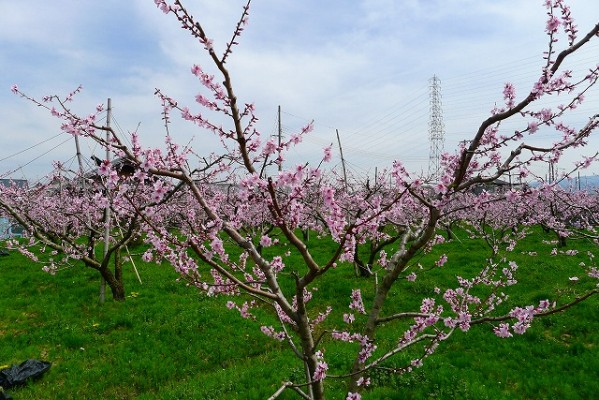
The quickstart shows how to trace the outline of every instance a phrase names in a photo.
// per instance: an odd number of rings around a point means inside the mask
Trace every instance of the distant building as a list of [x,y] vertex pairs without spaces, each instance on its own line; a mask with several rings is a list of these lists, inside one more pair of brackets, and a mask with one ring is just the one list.
[[0,179],[0,185],[1,185],[5,187],[12,187],[10,186],[15,185],[19,188],[25,188],[25,189],[29,188],[28,181],[24,179]]
[[22,237],[24,234],[24,228],[19,224],[14,222],[8,217],[4,216],[0,216],[0,240],[10,239],[16,237]]
[[[16,223],[13,219],[6,216],[0,216],[0,240],[7,239],[15,237],[22,237],[24,233],[24,230],[22,226]],[[28,181],[24,179],[0,179],[0,185],[7,187],[16,186],[19,188],[29,189]]]
[[473,194],[479,194],[485,191],[491,193],[500,193],[508,191],[513,188],[519,189],[522,185],[518,185],[499,179],[497,179],[491,182],[479,184],[474,185],[471,190]]

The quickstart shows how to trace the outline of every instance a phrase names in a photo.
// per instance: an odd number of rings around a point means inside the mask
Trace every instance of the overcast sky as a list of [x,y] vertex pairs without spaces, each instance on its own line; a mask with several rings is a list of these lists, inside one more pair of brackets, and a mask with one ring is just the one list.
[[[276,134],[277,106],[281,106],[284,135],[290,135],[312,119],[316,127],[303,144],[289,155],[291,164],[321,157],[321,148],[336,141],[335,132],[338,128],[349,170],[361,176],[390,165],[395,158],[403,161],[412,172],[427,172],[429,155],[428,137],[430,78],[435,74],[441,81],[446,151],[452,151],[459,141],[469,139],[496,103],[502,104],[503,83],[514,82],[518,94],[524,97],[539,74],[548,40],[544,32],[546,16],[542,0],[254,0],[247,29],[229,62],[239,101],[255,103],[264,136]],[[74,104],[74,109],[85,115],[112,97],[115,121],[124,135],[138,126],[143,144],[161,146],[163,135],[159,102],[153,94],[156,87],[193,108],[195,95],[202,91],[189,72],[194,63],[209,66],[200,46],[185,32],[180,30],[175,19],[157,9],[152,0],[113,0],[93,1],[71,0],[0,0],[0,172],[16,171],[10,176],[35,180],[50,171],[52,159],[74,164],[75,144],[66,134],[60,134],[59,121],[9,91],[13,83],[30,95],[66,94],[80,84],[85,88]],[[244,2],[236,0],[188,0],[190,12],[201,22],[219,50],[230,37]],[[582,34],[599,21],[598,0],[571,0],[570,6]],[[196,139],[207,152],[213,149],[212,135],[186,123],[173,124],[175,138],[182,142]],[[595,88],[587,97],[586,105],[571,116],[569,121],[580,128],[599,108],[599,91]],[[599,42],[597,38],[568,67],[583,71],[599,62]],[[86,161],[92,153],[101,157],[102,151],[86,141],[82,147]],[[582,154],[595,153],[599,143],[596,139]],[[561,168],[570,168],[574,155],[565,158]],[[550,131],[540,137],[552,142]]]

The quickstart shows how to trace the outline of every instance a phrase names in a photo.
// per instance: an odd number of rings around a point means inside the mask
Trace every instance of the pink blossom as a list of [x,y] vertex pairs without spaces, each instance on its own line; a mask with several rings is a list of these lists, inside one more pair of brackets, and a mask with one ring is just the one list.
[[323,353],[319,351],[317,351],[315,355],[317,360],[317,364],[312,378],[313,378],[314,381],[321,381],[326,378],[326,373],[328,369],[328,365],[324,360]]
[[380,254],[380,259],[379,257],[378,263],[384,268],[388,267],[387,266],[387,253],[383,250],[381,250],[379,254]]
[[510,83],[506,83],[504,86],[504,90],[503,92],[504,98],[506,101],[506,105],[510,108],[514,107],[515,91],[514,86]]
[[541,300],[539,303],[539,307],[538,307],[540,311],[543,311],[548,309],[551,305],[550,301],[546,299],[547,300]]
[[263,247],[270,247],[273,243],[272,239],[268,236],[267,235],[263,235],[260,240],[260,245]]
[[148,250],[144,252],[142,256],[142,260],[145,262],[151,262],[153,259],[153,253],[151,249],[148,249]]
[[274,140],[271,140],[267,141],[262,151],[262,155],[264,156],[268,156],[275,153],[276,152],[278,147]]
[[525,333],[528,328],[530,328],[530,323],[522,322],[516,322],[512,327],[514,333],[519,334],[521,335]]
[[171,6],[168,5],[165,0],[154,0],[157,7],[166,14],[171,10]]
[[348,393],[345,400],[361,400],[361,395],[358,393],[348,392]]
[[55,275],[57,270],[57,267],[53,264],[49,266],[45,266],[41,269],[45,272],[50,274],[51,275]]
[[217,107],[216,103],[213,102],[208,99],[202,95],[201,96],[200,94],[195,97],[196,101],[197,102],[203,106],[204,106],[210,109],[216,109]]
[[406,280],[408,280],[410,282],[414,282],[417,278],[417,274],[413,272],[411,273],[410,274],[406,276]]
[[332,158],[332,145],[330,145],[324,148],[324,154],[323,161],[325,162],[329,162]]
[[277,271],[277,273],[281,271],[285,268],[285,265],[282,260],[282,257],[278,256],[275,256],[272,261],[271,264],[271,266],[276,273]]
[[540,117],[541,117],[542,121],[546,122],[550,120],[553,116],[553,114],[552,110],[547,108],[543,108],[539,113]]
[[555,16],[551,15],[548,20],[546,26],[546,32],[551,34],[556,33],[560,25],[560,20]]
[[111,170],[111,166],[110,161],[107,160],[103,160],[103,161],[99,167],[98,169],[98,173],[103,176],[108,176]]
[[353,337],[348,332],[344,331],[334,331],[331,333],[331,337],[336,340],[340,340],[346,342],[353,342]]
[[438,182],[435,186],[436,192],[439,193],[443,194],[444,193],[447,191],[447,187],[441,182]]
[[225,253],[225,251],[223,243],[221,239],[217,237],[214,237],[211,242],[210,244],[213,251],[222,257]]
[[470,329],[471,315],[470,313],[466,312],[459,312],[458,315],[457,321],[458,326],[461,330],[465,332],[469,330]]
[[332,311],[334,309],[330,306],[329,305],[325,311],[318,314],[318,316],[311,321],[311,327],[313,327],[323,322],[329,315]]
[[276,332],[274,328],[271,326],[261,326],[260,328],[263,333],[268,336],[274,339],[279,341],[283,341],[286,337],[285,333],[283,332]]
[[410,364],[414,367],[417,368],[423,367],[422,366],[423,364],[422,359],[413,359]]
[[505,338],[512,337],[512,335],[509,329],[509,324],[503,323],[496,327],[495,326],[494,331],[495,335],[501,338]]
[[441,267],[447,262],[448,258],[446,254],[443,254],[435,263],[435,264],[437,267]]
[[531,134],[533,134],[538,131],[538,124],[539,123],[532,121],[528,123],[528,130],[529,130]]
[[153,188],[152,197],[152,201],[156,202],[160,202],[164,197],[168,191],[166,186],[162,180],[158,180],[154,183]]
[[351,324],[355,321],[355,317],[354,314],[350,313],[344,313],[343,315],[343,319],[345,323],[350,324]]
[[368,378],[360,377],[357,382],[356,381],[357,386],[369,386],[370,384],[370,379]]
[[512,202],[516,201],[517,200],[519,196],[519,192],[515,190],[508,190],[505,196],[507,201]]
[[362,345],[361,350],[358,355],[358,361],[362,363],[366,362],[366,361],[374,352],[377,348],[367,336],[362,336],[357,339],[360,341],[361,347]]
[[349,306],[350,309],[355,310],[363,314],[367,314],[366,313],[362,299],[360,289],[354,289],[356,290],[352,290],[352,292],[351,297],[352,301]]

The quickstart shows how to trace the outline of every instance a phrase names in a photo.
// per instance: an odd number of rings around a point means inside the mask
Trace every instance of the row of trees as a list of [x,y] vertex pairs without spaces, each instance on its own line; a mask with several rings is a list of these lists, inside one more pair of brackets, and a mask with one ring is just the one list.
[[[303,164],[269,175],[270,166],[281,165],[285,153],[310,132],[310,124],[283,144],[260,136],[253,104],[239,102],[227,64],[248,20],[250,1],[246,4],[229,42],[219,54],[199,21],[179,2],[154,1],[160,9],[178,20],[183,29],[197,39],[218,79],[197,64],[190,69],[202,88],[194,106],[187,107],[157,89],[156,94],[162,104],[167,133],[164,149],[145,148],[135,132],[128,146],[111,128],[95,122],[100,109],[87,116],[76,115],[69,106],[74,94],[34,99],[13,86],[13,91],[46,109],[62,121],[63,131],[94,140],[134,167],[134,174],[122,174],[108,161],[103,162],[93,180],[56,173],[50,184],[32,189],[4,188],[0,194],[0,207],[22,224],[33,237],[29,243],[13,243],[34,258],[46,253],[50,272],[75,260],[98,271],[108,283],[116,300],[125,299],[122,278],[123,251],[131,240],[142,237],[150,246],[143,259],[168,262],[199,290],[228,297],[222,304],[239,310],[242,316],[255,318],[254,307],[269,311],[278,324],[264,322],[260,326],[266,337],[286,343],[305,369],[305,378],[298,382],[284,382],[271,398],[291,389],[304,399],[323,399],[327,378],[344,379],[348,384],[347,399],[360,399],[371,370],[390,366],[401,374],[417,367],[457,330],[468,331],[473,324],[491,323],[500,338],[523,333],[535,318],[561,311],[597,293],[598,269],[589,265],[584,279],[589,281],[588,291],[561,303],[549,298],[537,304],[508,304],[501,289],[517,283],[517,265],[505,257],[527,233],[526,227],[539,224],[565,238],[575,233],[595,238],[596,195],[563,191],[554,183],[499,192],[484,191],[477,195],[473,189],[490,184],[508,173],[526,178],[534,163],[557,162],[566,151],[583,147],[599,122],[596,115],[583,126],[567,126],[562,119],[583,100],[585,94],[599,79],[599,68],[595,65],[582,77],[561,68],[566,59],[598,36],[599,23],[580,38],[567,6],[561,0],[546,1],[548,50],[537,81],[522,98],[508,82],[503,89],[503,102],[454,153],[444,154],[441,178],[435,182],[410,174],[398,161],[371,182],[340,179],[326,165],[331,159],[331,148],[325,148],[320,165]],[[404,309],[392,296],[404,294],[419,274],[434,274],[448,261],[445,255],[423,270],[414,271],[414,259],[445,239],[438,232],[459,223],[467,227],[473,236],[486,239],[492,250],[490,259],[480,260],[479,272],[423,294],[416,309]],[[376,265],[380,281],[368,299],[354,284],[348,308],[338,309],[322,301],[317,290],[324,278],[356,263],[365,274]],[[168,134],[168,121],[175,112],[207,134],[217,135],[223,145],[221,153],[199,155],[190,145],[180,147]],[[358,348],[349,370],[330,373],[327,359],[333,351],[332,342],[345,342]],[[335,251],[323,260],[312,255],[305,232],[312,232],[335,243]],[[544,147],[528,144],[540,128],[559,131],[561,139]],[[394,325],[398,338],[393,344],[377,342],[377,331]],[[523,125],[514,132],[502,132],[502,121],[523,116]],[[558,96],[563,103],[554,109],[535,107],[546,96]],[[230,122],[222,126],[205,116],[217,111]],[[109,245],[98,251],[108,221],[111,225]],[[415,357],[401,366],[393,359],[409,350]],[[301,265],[288,263],[290,253],[302,260]],[[581,160],[579,167],[589,167],[595,157]],[[557,51],[561,34],[567,37],[562,51]],[[27,246],[42,246],[34,255]]]

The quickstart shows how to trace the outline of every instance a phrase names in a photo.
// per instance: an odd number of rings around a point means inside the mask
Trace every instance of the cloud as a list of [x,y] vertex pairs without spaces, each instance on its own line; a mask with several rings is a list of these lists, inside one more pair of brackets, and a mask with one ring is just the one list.
[[[282,106],[286,134],[296,130],[314,118],[316,131],[292,155],[295,159],[321,153],[320,148],[336,140],[335,129],[339,129],[347,158],[362,172],[389,165],[394,157],[404,159],[411,170],[425,170],[428,159],[428,79],[434,74],[441,77],[447,150],[473,133],[497,101],[502,102],[502,84],[512,80],[523,96],[539,74],[546,45],[544,9],[538,3],[515,0],[480,1],[476,0],[407,0],[317,1],[267,0],[253,3],[249,25],[229,62],[239,100],[256,104],[261,119],[259,127],[266,136],[272,134],[278,104]],[[85,114],[108,97],[114,98],[115,114],[124,131],[134,130],[141,121],[142,141],[161,146],[163,133],[159,103],[153,94],[156,87],[194,108],[194,96],[202,90],[189,71],[192,64],[210,64],[194,37],[180,30],[178,22],[146,0],[87,2],[69,2],[67,7],[42,0],[22,2],[0,2],[0,13],[8,16],[0,27],[0,71],[1,137],[12,145],[5,147],[1,159],[59,132],[58,124],[40,110],[13,96],[8,89],[15,82],[32,95],[67,93],[81,83],[85,87],[75,107]],[[217,48],[222,51],[245,1],[190,1],[190,12],[201,20]],[[597,22],[595,0],[572,1],[572,11],[583,31]],[[217,143],[208,134],[179,121],[174,127],[182,141],[200,137],[207,150]],[[598,105],[597,89],[587,94],[588,106],[572,116],[581,125]],[[597,44],[593,44],[572,66],[579,69],[596,64]],[[27,162],[40,155],[33,150],[11,159],[11,165],[0,163],[0,171]],[[59,159],[73,157],[69,143],[52,155]],[[44,173],[38,164],[36,174]],[[88,146],[86,158],[94,147]]]

